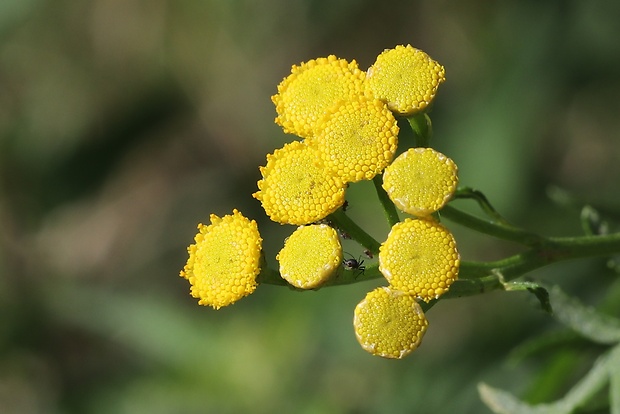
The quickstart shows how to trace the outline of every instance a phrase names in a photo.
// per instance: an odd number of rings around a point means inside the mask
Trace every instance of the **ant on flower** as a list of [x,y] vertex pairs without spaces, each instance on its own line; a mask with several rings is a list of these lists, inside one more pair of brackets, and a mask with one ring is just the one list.
[[343,267],[347,270],[354,271],[360,271],[360,272],[355,278],[361,274],[365,273],[364,272],[366,267],[363,265],[364,261],[365,260],[361,260],[361,256],[357,259],[354,258],[351,254],[347,253],[352,258],[344,259],[342,263]]

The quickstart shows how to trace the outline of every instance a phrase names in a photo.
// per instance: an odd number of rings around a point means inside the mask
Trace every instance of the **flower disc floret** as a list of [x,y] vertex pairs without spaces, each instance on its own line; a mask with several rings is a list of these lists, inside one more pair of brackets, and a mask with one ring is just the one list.
[[418,347],[428,326],[428,322],[420,306],[414,297],[388,287],[380,287],[366,294],[365,299],[358,304],[354,312],[354,327],[357,339],[363,349],[374,355],[389,358],[400,359],[406,356]]
[[411,115],[423,111],[432,101],[440,84],[445,81],[445,68],[432,59],[424,52],[414,48],[410,45],[404,46],[400,45],[392,49],[386,50],[379,55],[374,63],[367,71],[367,90],[377,98],[383,100],[391,110],[403,115]]
[[415,296],[426,302],[437,298],[446,292],[452,283],[457,279],[460,262],[460,258],[454,238],[448,229],[432,219],[407,219],[393,226],[385,242],[381,245],[379,255],[379,269],[389,283],[392,288]]
[[315,124],[327,109],[340,100],[362,93],[364,88],[365,73],[359,69],[356,60],[349,62],[344,59],[338,59],[335,55],[331,55],[326,58],[318,58],[292,67],[291,74],[278,85],[278,93],[271,98],[276,107],[277,116],[274,122],[283,127],[285,133],[291,133],[304,138],[312,137]]
[[397,148],[399,129],[396,120],[391,112],[383,102],[376,99],[360,95],[341,101],[329,109],[317,124],[315,137],[309,143],[316,148],[326,166],[346,182],[357,182],[364,179],[369,180],[382,171],[392,160]]
[[383,180],[383,186],[389,197],[398,208],[407,213],[418,216],[427,216],[443,207],[452,196],[458,183],[458,168],[452,159],[430,148],[412,148],[397,157],[384,171]]
[[312,223],[322,219],[333,212],[344,203],[345,185],[341,179],[325,168],[314,149],[308,146],[305,142],[294,141],[267,155],[267,165],[259,168],[263,178],[257,183],[259,191],[253,194],[256,199],[260,200],[265,211],[272,220],[284,224],[302,225]]
[[199,300],[198,304],[210,306],[216,309],[229,305],[254,292],[257,286],[256,278],[260,271],[262,241],[255,221],[248,219],[236,210],[231,214],[221,218],[213,214],[210,217],[211,225],[198,224],[199,233],[195,237],[195,243],[188,247],[189,258],[180,275],[188,280],[191,286],[190,295]]
[[285,242],[284,246],[275,258],[279,261],[279,269],[282,277],[295,287],[303,289],[310,289],[318,287],[328,280],[335,270],[339,267],[342,260],[342,248],[336,230],[325,224],[317,224],[319,225],[300,226]]

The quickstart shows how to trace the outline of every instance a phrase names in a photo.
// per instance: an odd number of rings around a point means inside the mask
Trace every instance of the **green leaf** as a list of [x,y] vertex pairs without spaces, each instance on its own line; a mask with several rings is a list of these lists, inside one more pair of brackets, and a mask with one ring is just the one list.
[[620,414],[620,346],[616,346],[611,352],[612,354],[608,366],[609,370],[610,382],[610,414]]
[[499,414],[566,414],[566,412],[553,405],[543,404],[535,406],[531,406],[523,402],[508,392],[499,389],[493,388],[484,383],[479,383],[478,389],[481,399],[492,412]]
[[[530,405],[520,400],[508,392],[493,388],[483,383],[479,384],[478,389],[482,400],[494,413],[503,414],[565,414],[572,413],[577,408],[583,405],[607,384],[613,370],[615,376],[619,368],[618,362],[620,353],[620,347],[617,346],[598,358],[591,369],[562,399],[546,404]],[[612,385],[612,414],[618,414],[617,388],[614,392],[616,385]]]
[[517,291],[526,290],[534,294],[539,301],[543,310],[549,313],[552,313],[552,309],[551,304],[549,298],[549,294],[546,288],[536,283],[527,281],[519,281],[515,282],[504,283],[504,287],[506,291]]
[[554,311],[554,315],[560,322],[569,327],[581,335],[596,343],[605,344],[615,344],[620,342],[620,319],[600,313],[591,307],[587,307],[578,300],[565,294],[558,286],[554,286],[549,291],[549,298]]

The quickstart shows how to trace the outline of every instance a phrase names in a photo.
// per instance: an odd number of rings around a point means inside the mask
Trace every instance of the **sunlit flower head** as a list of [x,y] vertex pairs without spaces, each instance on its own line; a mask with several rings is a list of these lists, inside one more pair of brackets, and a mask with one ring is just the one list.
[[276,258],[279,262],[280,275],[293,286],[303,289],[310,289],[318,287],[328,280],[335,270],[339,267],[342,260],[342,248],[336,230],[325,224],[301,226],[285,241],[285,245],[278,254]]
[[215,309],[229,305],[255,291],[257,285],[256,278],[260,271],[262,241],[255,221],[248,219],[236,210],[231,214],[220,218],[212,213],[210,217],[211,225],[198,224],[199,231],[195,238],[195,243],[188,247],[189,258],[180,275],[188,280],[191,286],[190,294],[195,298],[199,299],[199,304],[211,306]]
[[294,141],[267,155],[267,165],[259,168],[263,178],[257,183],[259,191],[253,194],[256,199],[260,200],[265,211],[272,220],[278,223],[300,225],[312,223],[322,219],[333,212],[344,203],[345,185],[341,179],[325,168],[314,149],[308,146],[305,142]]
[[429,148],[412,148],[397,157],[384,171],[383,180],[383,186],[389,197],[399,209],[407,213],[418,216],[426,216],[442,208],[453,195],[458,183],[457,166],[452,160],[441,153]]
[[414,297],[388,287],[380,287],[366,294],[366,298],[358,304],[354,312],[354,327],[357,339],[363,349],[374,355],[389,358],[400,359],[406,356],[418,347],[428,326],[428,322],[420,306]]
[[393,226],[387,238],[380,248],[379,259],[379,269],[389,283],[392,288],[415,296],[427,302],[438,297],[447,291],[452,283],[457,279],[460,262],[460,258],[453,235],[443,226],[432,219],[407,219]]
[[305,138],[312,137],[316,121],[322,116],[326,109],[330,107],[340,100],[362,93],[364,89],[365,73],[359,69],[355,60],[349,62],[343,59],[338,59],[335,55],[331,55],[326,58],[318,58],[292,67],[291,74],[278,85],[278,93],[272,97],[278,115],[274,121],[283,127],[284,131]]
[[391,110],[403,115],[411,115],[426,109],[435,96],[439,86],[445,79],[445,68],[433,60],[424,52],[409,45],[405,46],[400,45],[392,49],[386,50],[379,55],[374,63],[367,71],[367,90],[377,98],[383,100]]
[[346,182],[354,182],[371,179],[385,168],[393,159],[397,146],[399,128],[393,115],[382,101],[359,95],[349,99],[341,101],[330,108],[317,124],[315,137],[308,142],[318,150],[325,165],[332,170]]

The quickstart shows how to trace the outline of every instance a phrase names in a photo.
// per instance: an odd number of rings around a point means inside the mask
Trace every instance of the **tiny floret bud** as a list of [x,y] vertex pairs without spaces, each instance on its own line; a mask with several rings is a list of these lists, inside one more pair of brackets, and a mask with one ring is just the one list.
[[457,166],[450,158],[431,148],[412,148],[397,157],[392,164],[385,169],[383,177],[383,186],[389,197],[400,210],[416,216],[427,216],[443,207],[452,196],[458,183]]
[[363,349],[372,354],[386,358],[401,359],[409,354],[418,347],[428,326],[428,322],[420,306],[414,297],[388,287],[380,287],[366,294],[366,298],[358,304],[354,312],[354,327],[357,339]]
[[310,289],[318,287],[328,280],[341,263],[342,259],[342,248],[336,230],[325,224],[301,226],[285,241],[285,245],[278,254],[276,258],[279,262],[280,275],[293,286],[303,289]]
[[294,134],[304,138],[312,137],[315,124],[327,109],[340,100],[363,93],[364,87],[365,73],[359,69],[355,60],[348,62],[333,55],[326,58],[318,58],[292,67],[291,74],[278,85],[278,93],[271,98],[276,107],[277,116],[275,122],[283,127],[284,132]]
[[346,182],[354,182],[371,179],[382,171],[392,160],[397,148],[399,128],[392,113],[382,101],[361,95],[339,102],[330,108],[317,124],[315,137],[308,143],[316,148],[326,166]]
[[254,292],[257,286],[256,278],[260,271],[262,241],[255,221],[246,218],[235,209],[232,214],[221,218],[213,214],[210,217],[211,225],[198,224],[199,233],[195,236],[195,244],[188,246],[189,260],[179,275],[188,280],[191,286],[190,296],[199,299],[199,305],[211,306],[216,309],[229,305]]
[[260,190],[252,195],[260,201],[266,213],[273,221],[283,224],[303,225],[312,223],[322,219],[333,212],[344,203],[345,183],[324,166],[315,150],[304,142],[294,141],[267,155],[267,165],[259,168],[263,178],[257,183]]
[[424,52],[414,48],[410,45],[404,46],[400,45],[392,49],[386,50],[379,55],[374,63],[367,71],[366,89],[377,98],[383,100],[391,110],[402,115],[411,115],[425,110],[435,97],[438,87],[445,79],[445,68],[433,60]]
[[407,219],[393,226],[387,238],[380,248],[379,257],[379,269],[389,283],[392,288],[412,295],[426,302],[437,298],[446,292],[452,283],[457,279],[460,262],[460,258],[453,235],[442,225],[431,218],[426,219]]

